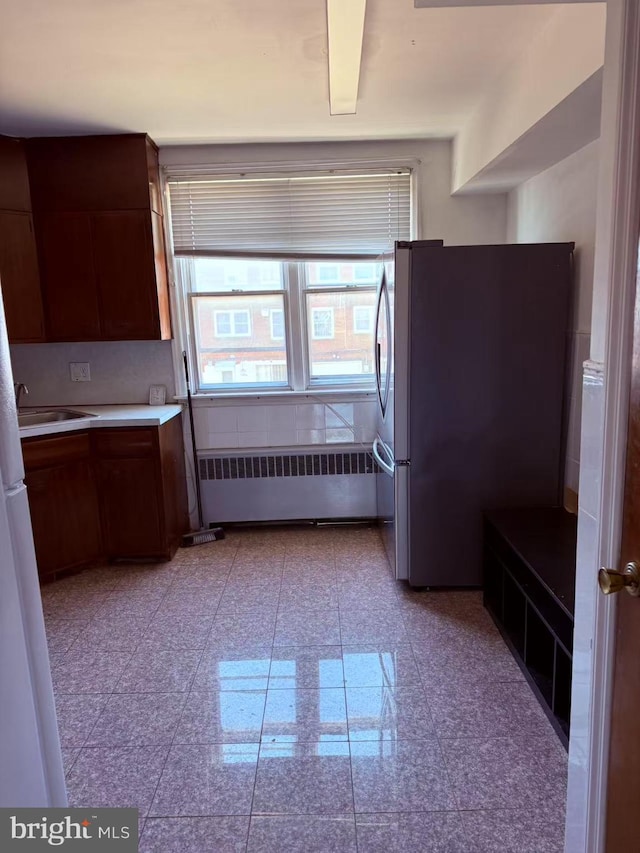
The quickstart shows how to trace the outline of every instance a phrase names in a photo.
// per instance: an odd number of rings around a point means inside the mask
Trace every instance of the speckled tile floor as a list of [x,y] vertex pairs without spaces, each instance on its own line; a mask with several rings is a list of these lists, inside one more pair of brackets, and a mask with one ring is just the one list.
[[508,853],[560,853],[563,848],[566,754],[475,592],[415,592],[391,578],[375,528],[308,529],[231,530],[225,540],[180,551],[170,564],[95,568],[42,588],[70,803],[75,806],[133,806],[139,808],[142,853],[393,853]]

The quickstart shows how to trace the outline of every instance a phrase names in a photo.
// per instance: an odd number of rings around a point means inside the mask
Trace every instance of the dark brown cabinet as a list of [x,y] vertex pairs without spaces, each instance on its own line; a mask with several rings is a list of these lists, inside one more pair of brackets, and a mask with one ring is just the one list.
[[36,249],[30,213],[7,211],[0,211],[0,281],[10,343],[24,343],[41,342],[45,340],[43,310]]
[[92,469],[89,437],[86,431],[63,435],[23,440],[23,451],[26,473],[25,482],[27,487],[39,574],[44,579],[63,569],[70,569],[88,564],[98,559],[102,551],[101,544],[97,494]]
[[125,211],[116,213],[96,214],[91,216],[92,243],[98,295],[101,311],[102,334],[105,339],[121,340],[134,338],[147,339],[157,337],[160,326],[159,302],[157,296],[151,216],[147,212],[135,211]]
[[22,445],[37,560],[41,578],[50,578],[63,571],[88,565],[100,559],[171,559],[188,527],[188,516],[181,419],[177,416],[160,427],[106,428],[22,440]]
[[157,495],[159,487],[155,461],[151,459],[131,458],[127,459],[101,459],[96,462],[97,480],[99,484],[102,526],[104,534],[106,554],[108,558],[165,557],[168,550],[162,534],[162,523]]
[[91,211],[149,209],[161,213],[157,148],[146,134],[111,134],[107,135],[32,138],[26,140],[33,207],[39,210],[43,209],[63,211]]
[[38,220],[38,236],[47,322],[48,339],[52,341],[95,340],[101,338],[100,311],[94,273],[90,220],[85,213],[47,213],[41,214]]
[[158,428],[117,428],[96,430],[92,436],[94,455],[99,487],[101,516],[105,552],[108,558],[147,558],[170,559],[180,543],[181,536],[188,529],[187,502],[181,424],[180,418],[175,418]]
[[39,249],[48,339],[55,341],[111,340],[154,340],[171,338],[171,331],[157,149],[143,133],[122,136],[98,136],[30,139],[26,141],[37,240]]
[[0,281],[10,343],[40,342],[45,340],[45,333],[36,246],[32,221],[27,164],[21,140],[0,136]]

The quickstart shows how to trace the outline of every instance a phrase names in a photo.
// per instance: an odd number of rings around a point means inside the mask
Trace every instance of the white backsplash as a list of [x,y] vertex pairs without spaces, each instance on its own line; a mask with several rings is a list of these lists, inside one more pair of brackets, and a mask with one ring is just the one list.
[[[133,341],[128,342],[55,343],[14,345],[10,348],[14,380],[25,383],[30,394],[22,400],[24,406],[101,404],[148,404],[150,385],[166,385],[168,403],[175,393],[171,341]],[[69,362],[89,362],[91,379],[87,382],[71,382]]]
[[297,403],[294,397],[290,402],[282,401],[271,403],[244,405],[233,404],[197,405],[194,411],[194,419],[198,451],[238,448],[287,447],[333,444],[363,443],[370,445],[375,437],[376,399],[336,403]]

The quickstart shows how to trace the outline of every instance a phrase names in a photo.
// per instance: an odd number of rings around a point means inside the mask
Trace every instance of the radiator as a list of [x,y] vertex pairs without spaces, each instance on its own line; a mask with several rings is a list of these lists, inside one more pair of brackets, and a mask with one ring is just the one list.
[[199,466],[205,522],[275,521],[313,519],[354,518],[370,518],[376,515],[375,475],[378,467],[370,453],[344,451],[309,453],[297,453],[288,450],[261,455],[219,455],[199,457]]

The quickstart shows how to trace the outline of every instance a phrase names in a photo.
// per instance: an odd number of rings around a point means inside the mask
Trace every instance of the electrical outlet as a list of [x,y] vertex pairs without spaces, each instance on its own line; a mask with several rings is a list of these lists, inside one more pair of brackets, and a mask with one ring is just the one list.
[[90,371],[90,363],[84,362],[73,362],[69,364],[71,381],[76,382],[83,382],[91,380]]
[[164,405],[166,401],[166,386],[162,385],[151,385],[150,388],[149,401],[149,405]]

